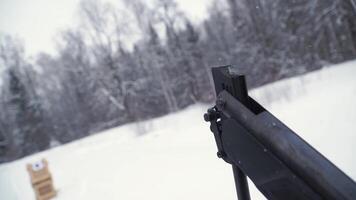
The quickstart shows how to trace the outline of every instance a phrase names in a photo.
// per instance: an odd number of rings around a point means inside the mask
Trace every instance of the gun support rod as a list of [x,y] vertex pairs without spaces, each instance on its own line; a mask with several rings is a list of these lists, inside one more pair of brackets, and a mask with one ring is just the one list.
[[236,189],[237,195],[238,196],[238,200],[250,200],[250,196],[248,184],[246,176],[236,165],[232,164],[232,166],[234,177]]

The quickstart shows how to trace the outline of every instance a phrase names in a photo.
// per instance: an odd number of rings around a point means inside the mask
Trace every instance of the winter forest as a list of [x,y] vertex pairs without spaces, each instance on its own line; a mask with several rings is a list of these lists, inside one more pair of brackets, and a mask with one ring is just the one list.
[[352,0],[277,0],[273,1],[253,0],[216,0],[210,5],[208,18],[201,23],[194,23],[179,8],[174,0],[123,0],[124,7],[120,7],[112,3],[90,0],[82,0],[78,9],[81,24],[59,32],[55,40],[57,53],[51,54],[45,52],[28,57],[20,38],[0,33],[0,138],[0,162],[7,162],[117,126],[128,123],[137,123],[139,135],[145,133],[145,126],[139,124],[143,121],[177,111],[195,103],[209,103],[215,100],[210,72],[210,67],[233,64],[242,73],[247,75],[248,86],[252,88],[281,79],[302,74],[318,69],[323,66],[356,58],[356,2]]

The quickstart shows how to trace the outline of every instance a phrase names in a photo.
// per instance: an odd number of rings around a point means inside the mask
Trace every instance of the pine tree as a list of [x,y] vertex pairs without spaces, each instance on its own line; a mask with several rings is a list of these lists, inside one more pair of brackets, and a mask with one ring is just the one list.
[[44,122],[42,118],[43,111],[40,104],[38,100],[34,99],[35,95],[30,95],[29,91],[21,80],[19,74],[14,69],[9,69],[8,73],[9,79],[9,91],[11,96],[9,100],[9,105],[11,110],[13,114],[13,118],[15,122],[15,128],[12,130],[13,146],[18,149],[16,157],[21,157],[29,154],[47,149],[49,145],[49,137]]

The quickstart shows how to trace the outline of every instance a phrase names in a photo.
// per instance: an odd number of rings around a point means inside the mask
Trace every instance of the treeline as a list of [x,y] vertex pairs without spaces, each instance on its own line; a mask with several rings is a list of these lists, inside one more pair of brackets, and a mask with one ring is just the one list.
[[173,0],[156,0],[150,3],[142,0],[123,0],[123,7],[91,0],[81,2],[79,10],[80,24],[62,32],[56,37],[57,51],[55,55],[42,53],[31,58],[26,57],[21,42],[9,36],[2,35],[0,39],[0,69],[2,75],[0,83],[0,135],[4,135],[6,147],[0,151],[0,162],[6,162],[80,138],[108,128],[131,122],[138,122],[173,112],[198,102],[213,102],[214,96],[209,67],[231,64],[248,76],[249,87],[255,87],[280,79],[305,73],[329,63],[335,63],[355,58],[356,54],[356,4],[351,0],[297,0],[291,1],[277,0],[273,1],[251,0],[215,0],[210,7],[207,19],[199,24],[192,23]]

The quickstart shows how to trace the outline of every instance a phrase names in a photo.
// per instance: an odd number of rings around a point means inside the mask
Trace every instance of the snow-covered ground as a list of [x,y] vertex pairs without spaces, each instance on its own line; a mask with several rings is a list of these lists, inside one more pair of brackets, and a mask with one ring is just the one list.
[[[26,164],[45,158],[49,161],[49,166],[54,178],[54,185],[58,192],[58,199],[73,199],[80,200],[103,199],[107,200],[114,199],[132,200],[139,199],[165,200],[184,199],[213,199],[236,199],[231,167],[216,157],[216,145],[208,123],[204,122],[202,116],[208,105],[194,105],[180,112],[171,115],[146,122],[145,126],[149,127],[148,133],[142,136],[137,136],[137,127],[133,124],[117,128],[40,153],[22,159],[11,163],[0,165],[0,200],[30,200],[35,199],[26,168]],[[298,77],[281,81],[253,90],[250,94],[290,127],[298,133],[356,181],[356,157],[353,155],[356,149],[356,62],[353,61]],[[256,190],[252,188],[252,196],[256,199],[264,199]]]

